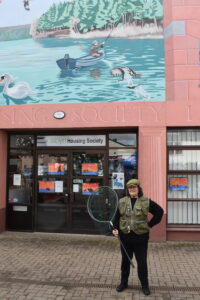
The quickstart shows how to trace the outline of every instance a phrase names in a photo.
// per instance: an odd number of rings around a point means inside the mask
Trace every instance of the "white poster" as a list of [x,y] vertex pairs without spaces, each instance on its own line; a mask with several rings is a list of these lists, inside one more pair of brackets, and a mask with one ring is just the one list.
[[21,186],[21,174],[14,174],[13,179],[13,185],[17,186]]
[[55,192],[58,193],[63,193],[63,181],[55,181]]
[[115,189],[124,189],[124,173],[115,172],[117,173],[112,173],[112,188]]
[[73,192],[79,192],[79,184],[73,184]]

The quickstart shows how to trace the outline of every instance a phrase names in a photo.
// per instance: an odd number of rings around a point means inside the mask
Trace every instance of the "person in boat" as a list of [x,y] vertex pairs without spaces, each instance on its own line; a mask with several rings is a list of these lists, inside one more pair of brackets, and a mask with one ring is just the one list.
[[98,41],[93,41],[92,44],[90,51],[90,55],[94,57],[98,57],[102,55],[102,54],[103,53],[99,52],[99,48],[103,48],[104,42],[100,43],[96,42]]

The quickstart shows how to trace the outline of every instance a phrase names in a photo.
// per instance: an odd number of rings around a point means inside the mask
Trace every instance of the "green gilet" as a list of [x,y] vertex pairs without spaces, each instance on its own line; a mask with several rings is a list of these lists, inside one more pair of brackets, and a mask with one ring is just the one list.
[[141,234],[145,233],[149,231],[148,220],[147,215],[148,217],[149,207],[149,199],[145,197],[138,197],[136,201],[133,210],[132,208],[131,201],[130,197],[124,197],[119,200],[119,205],[120,219],[119,226],[120,230],[124,233],[128,233],[131,231],[135,232],[137,234]]

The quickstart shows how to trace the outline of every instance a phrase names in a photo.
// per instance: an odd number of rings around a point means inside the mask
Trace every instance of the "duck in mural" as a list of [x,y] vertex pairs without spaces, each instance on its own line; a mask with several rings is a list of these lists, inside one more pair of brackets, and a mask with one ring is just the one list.
[[121,79],[117,80],[120,81],[126,81],[128,84],[127,88],[131,88],[132,89],[136,87],[136,86],[133,85],[132,80],[133,77],[141,77],[141,74],[136,73],[134,70],[128,67],[116,67],[118,68],[113,68],[111,71],[112,76],[121,76]]
[[8,74],[6,74],[0,77],[0,84],[3,80],[4,82],[4,87],[2,93],[14,99],[22,99],[32,95],[36,93],[36,92],[31,89],[28,83],[24,82],[20,82],[13,86],[14,87],[10,87],[8,86],[12,83],[12,79],[10,75]]

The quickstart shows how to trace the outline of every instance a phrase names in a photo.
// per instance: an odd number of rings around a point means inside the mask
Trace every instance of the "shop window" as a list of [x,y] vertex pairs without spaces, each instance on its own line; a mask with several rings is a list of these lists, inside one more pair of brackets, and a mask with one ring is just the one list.
[[137,178],[137,137],[136,133],[128,134],[109,134],[109,186],[116,190],[119,197],[124,196],[125,185],[128,180],[132,178]]
[[200,129],[178,129],[174,130],[169,130],[167,135],[168,153],[168,225],[187,225],[198,226],[200,223]]
[[10,138],[10,147],[13,148],[25,148],[30,147],[34,145],[34,137],[31,135],[12,135]]
[[30,204],[32,201],[32,196],[33,174],[33,156],[31,151],[19,150],[10,150],[9,158],[8,189],[8,202],[11,203],[23,203]]

